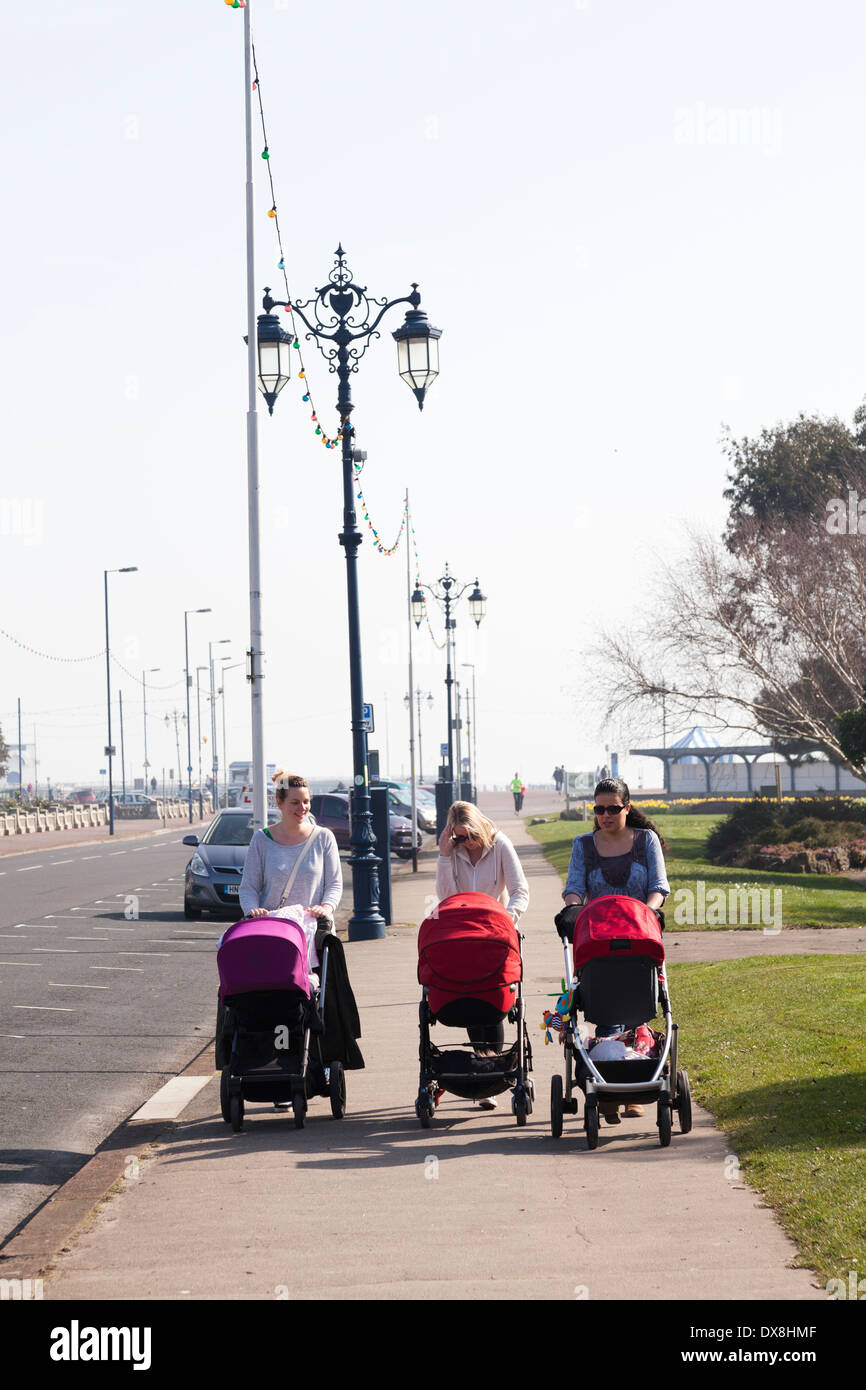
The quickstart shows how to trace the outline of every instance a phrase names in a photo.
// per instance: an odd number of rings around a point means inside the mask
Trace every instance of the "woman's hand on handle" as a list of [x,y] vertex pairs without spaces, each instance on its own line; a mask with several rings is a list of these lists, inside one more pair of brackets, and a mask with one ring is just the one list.
[[254,919],[268,917],[270,914],[268,909],[259,907],[251,910],[247,915],[248,919]]

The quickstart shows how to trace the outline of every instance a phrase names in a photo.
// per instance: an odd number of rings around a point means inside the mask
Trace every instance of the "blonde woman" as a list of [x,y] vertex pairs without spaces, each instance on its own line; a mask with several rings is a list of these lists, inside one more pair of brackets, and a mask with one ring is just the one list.
[[503,903],[516,924],[529,903],[529,888],[517,854],[509,838],[478,810],[474,804],[458,800],[450,807],[445,828],[439,841],[439,855],[436,878],[436,890],[439,901],[458,892],[474,891],[483,893]]
[[[471,891],[483,893],[503,903],[516,925],[529,903],[528,885],[516,852],[509,838],[469,802],[457,801],[449,809],[446,826],[440,838],[436,880],[437,897],[439,902],[455,893]],[[504,1027],[501,1023],[493,1025],[479,1025],[468,1028],[469,1038],[477,1053],[501,1052],[504,1045]],[[496,1108],[496,1099],[490,1098],[479,1101],[481,1109]]]

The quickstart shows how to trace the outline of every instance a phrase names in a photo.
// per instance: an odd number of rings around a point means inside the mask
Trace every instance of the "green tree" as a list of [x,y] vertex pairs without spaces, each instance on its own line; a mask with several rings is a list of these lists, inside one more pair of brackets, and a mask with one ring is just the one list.
[[827,515],[826,505],[831,498],[846,498],[849,488],[866,494],[866,401],[855,411],[853,431],[835,416],[829,419],[801,414],[795,421],[763,430],[757,438],[735,440],[726,433],[721,446],[729,464],[728,486],[723,495],[731,505],[724,540],[728,550],[735,551],[745,526],[756,526],[766,536],[783,534],[789,526],[809,522],[823,530]]
[[10,750],[6,743],[2,733],[2,729],[0,729],[0,778],[5,778],[7,772]]

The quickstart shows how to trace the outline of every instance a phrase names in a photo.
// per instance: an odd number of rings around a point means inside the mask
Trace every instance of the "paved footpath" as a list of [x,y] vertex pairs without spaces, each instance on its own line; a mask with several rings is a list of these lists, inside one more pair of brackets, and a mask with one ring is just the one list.
[[[587,1151],[581,1121],[568,1116],[559,1142],[549,1136],[549,1078],[560,1065],[558,1046],[544,1046],[539,1018],[562,973],[562,953],[551,922],[561,902],[561,882],[521,823],[505,810],[499,820],[519,849],[530,882],[531,905],[524,919],[528,1021],[535,1059],[536,1106],[526,1126],[518,1129],[504,1097],[492,1113],[445,1095],[429,1130],[421,1130],[413,1111],[418,1079],[418,1002],[416,932],[434,888],[434,855],[426,853],[417,873],[395,878],[395,922],[384,940],[347,944],[347,958],[361,1014],[366,1070],[348,1073],[348,1114],[336,1122],[325,1100],[313,1100],[303,1131],[269,1107],[247,1107],[244,1132],[236,1136],[221,1119],[215,1074],[161,1139],[58,1258],[45,1284],[45,1299],[455,1299],[814,1300],[827,1298],[813,1273],[791,1267],[797,1253],[771,1213],[737,1175],[724,1137],[697,1106],[691,1135],[675,1134],[668,1150],[658,1147],[654,1106],[642,1118],[602,1129],[597,1151]],[[680,1056],[688,1068],[688,1039],[682,1039]]]

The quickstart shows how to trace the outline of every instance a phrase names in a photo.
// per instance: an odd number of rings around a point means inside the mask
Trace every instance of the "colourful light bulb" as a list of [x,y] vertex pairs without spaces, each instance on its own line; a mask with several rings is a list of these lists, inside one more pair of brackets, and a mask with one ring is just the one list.
[[269,218],[276,218],[276,211],[274,207],[268,211]]
[[317,426],[316,435],[321,435],[322,433],[321,428]]
[[309,402],[309,394],[307,393],[308,394],[304,394],[302,398],[303,402]]
[[261,157],[266,160],[269,159],[269,151],[266,146],[262,153]]

